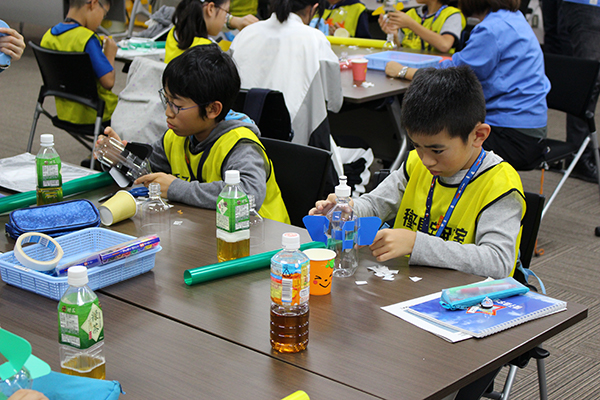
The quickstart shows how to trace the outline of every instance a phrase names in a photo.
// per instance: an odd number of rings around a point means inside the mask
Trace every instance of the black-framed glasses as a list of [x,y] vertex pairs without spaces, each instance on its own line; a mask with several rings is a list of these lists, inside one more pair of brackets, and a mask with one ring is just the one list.
[[165,107],[169,106],[172,112],[176,115],[181,111],[182,111],[194,108],[199,107],[199,105],[196,105],[188,107],[181,107],[174,104],[173,102],[169,101],[164,92],[164,88],[161,88],[158,92],[161,100],[163,104]]
[[215,5],[215,8],[217,8],[221,10],[226,12],[227,15],[231,14],[230,13],[230,11],[223,8],[219,6]]
[[109,11],[102,3],[100,0],[98,2],[98,3],[104,12],[104,18],[106,17]]

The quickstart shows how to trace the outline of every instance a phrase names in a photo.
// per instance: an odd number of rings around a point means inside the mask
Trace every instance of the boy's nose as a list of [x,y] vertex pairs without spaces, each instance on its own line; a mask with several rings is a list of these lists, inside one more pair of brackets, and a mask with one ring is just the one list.
[[421,160],[422,160],[423,165],[428,168],[435,166],[437,163],[437,162],[434,157],[432,157],[426,154],[424,154]]

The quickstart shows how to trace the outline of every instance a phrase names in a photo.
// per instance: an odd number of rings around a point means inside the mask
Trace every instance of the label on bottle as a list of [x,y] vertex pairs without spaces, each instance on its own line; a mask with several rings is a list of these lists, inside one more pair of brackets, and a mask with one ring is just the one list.
[[271,260],[271,297],[272,301],[278,304],[287,306],[302,305],[308,302],[309,298],[309,270],[310,262],[298,263],[283,263]]
[[104,339],[103,322],[103,316],[101,306],[97,298],[92,302],[81,305],[68,304],[61,301],[58,308],[59,336],[59,343],[82,349],[86,349],[94,345],[98,342]]
[[230,233],[231,233],[247,229],[249,229],[249,208],[247,195],[242,197],[234,199],[230,198],[223,198],[219,196],[216,207],[217,212],[216,215],[216,227]]
[[38,188],[53,188],[62,186],[61,163],[60,157],[55,157],[50,159],[36,158],[36,163],[38,183]]

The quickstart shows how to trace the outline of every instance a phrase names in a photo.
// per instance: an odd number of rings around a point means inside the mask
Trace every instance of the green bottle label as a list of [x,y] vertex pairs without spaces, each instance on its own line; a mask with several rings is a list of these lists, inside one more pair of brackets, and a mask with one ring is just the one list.
[[92,302],[77,306],[79,305],[68,304],[61,301],[58,306],[59,338],[59,343],[82,349],[86,349],[96,344],[104,339],[103,322],[103,316],[101,306],[97,298]]
[[42,189],[45,188],[54,188],[62,186],[61,163],[60,157],[55,157],[50,159],[36,158],[36,163],[38,183],[38,188]]
[[217,228],[221,229],[227,232],[231,233],[247,229],[249,229],[249,208],[247,195],[236,199],[228,198],[224,198],[219,195],[216,206],[217,211],[216,216],[216,222]]

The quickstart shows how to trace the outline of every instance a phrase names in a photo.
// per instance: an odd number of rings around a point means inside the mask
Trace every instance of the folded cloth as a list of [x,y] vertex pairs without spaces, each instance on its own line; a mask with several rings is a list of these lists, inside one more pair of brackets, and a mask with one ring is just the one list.
[[68,375],[56,372],[50,372],[50,374],[34,379],[32,389],[41,392],[50,400],[113,400],[118,399],[121,393],[124,393],[119,382],[95,379]]
[[29,232],[39,232],[44,233],[52,237],[56,237],[82,229],[92,227],[96,227],[100,225],[100,218],[99,211],[93,203],[85,199],[72,200],[41,206],[16,210],[10,213],[9,220],[5,227],[6,231],[13,239],[17,239],[21,234]]

